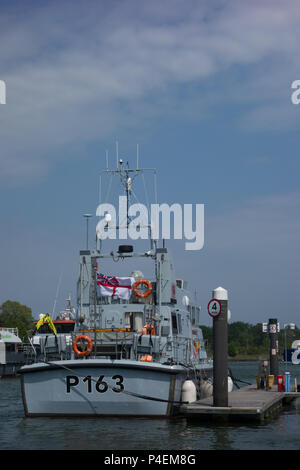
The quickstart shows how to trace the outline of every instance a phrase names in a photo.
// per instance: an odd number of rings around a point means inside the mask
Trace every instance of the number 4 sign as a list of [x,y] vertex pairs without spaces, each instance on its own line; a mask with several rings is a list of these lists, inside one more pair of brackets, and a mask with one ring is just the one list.
[[221,311],[221,303],[220,301],[216,299],[212,299],[208,304],[208,311],[209,315],[213,318],[217,318],[220,315]]

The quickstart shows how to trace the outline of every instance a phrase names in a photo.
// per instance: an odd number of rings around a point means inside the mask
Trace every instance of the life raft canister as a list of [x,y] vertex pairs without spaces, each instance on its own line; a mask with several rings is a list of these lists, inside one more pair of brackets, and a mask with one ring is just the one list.
[[[91,338],[85,335],[80,335],[76,337],[73,342],[73,350],[76,355],[80,357],[84,356],[88,356],[91,352],[93,348],[93,344]],[[83,342],[83,341],[87,341],[88,344],[87,347],[88,348],[83,351],[80,351],[78,348],[78,343],[80,342],[82,346]]]
[[[139,279],[141,280],[138,280],[134,283],[133,290],[136,296],[141,298],[145,298],[149,296],[152,291],[152,287],[151,283],[147,280],[143,279]],[[148,290],[144,293],[139,292],[137,289],[141,283],[147,286],[148,288]]]

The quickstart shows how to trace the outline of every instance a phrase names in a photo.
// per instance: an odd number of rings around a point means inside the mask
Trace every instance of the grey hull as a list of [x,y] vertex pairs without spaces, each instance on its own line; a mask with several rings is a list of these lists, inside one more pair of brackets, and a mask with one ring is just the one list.
[[21,369],[22,379],[22,390],[25,413],[28,416],[93,416],[97,415],[136,416],[171,416],[180,402],[182,384],[186,377],[186,369],[180,366],[168,366],[152,363],[143,363],[135,361],[83,359],[81,360],[70,360],[47,363],[42,363],[26,366]]

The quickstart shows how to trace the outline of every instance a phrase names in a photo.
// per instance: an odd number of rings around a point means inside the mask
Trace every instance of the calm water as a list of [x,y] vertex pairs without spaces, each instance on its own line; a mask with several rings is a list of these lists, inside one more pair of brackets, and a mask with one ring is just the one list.
[[[189,422],[184,418],[178,418],[166,420],[162,419],[72,418],[26,418],[24,414],[19,379],[0,379],[0,450],[125,450],[145,450],[162,449],[187,451],[210,450],[255,450],[271,450],[275,449],[300,450],[300,399],[295,401],[281,413],[265,424],[254,424],[250,425],[240,424],[205,424]],[[254,383],[258,368],[258,364],[254,362],[242,362],[229,364],[235,377]],[[292,379],[296,376],[300,385],[300,365],[290,365],[287,370],[291,372]],[[284,372],[286,366],[280,365],[280,372]]]

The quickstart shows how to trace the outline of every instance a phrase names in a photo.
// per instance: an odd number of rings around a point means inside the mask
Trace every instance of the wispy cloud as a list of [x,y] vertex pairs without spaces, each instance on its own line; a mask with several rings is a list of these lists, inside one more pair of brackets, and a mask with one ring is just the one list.
[[[300,9],[297,1],[267,1],[259,2],[175,0],[164,2],[155,1],[149,3],[134,0],[121,2],[80,2],[43,3],[33,2],[24,15],[24,7],[3,6],[1,17],[1,74],[7,85],[7,105],[0,108],[1,172],[3,181],[37,178],[61,157],[60,148],[66,144],[104,138],[113,134],[126,121],[139,128],[145,115],[153,119],[163,115],[169,107],[159,106],[160,102],[169,102],[172,109],[179,105],[193,118],[199,119],[225,101],[240,104],[241,124],[248,128],[255,125],[280,128],[281,117],[279,111],[284,107],[286,127],[300,122],[289,100],[289,81],[297,78]],[[195,114],[195,103],[199,104],[199,112]]]

